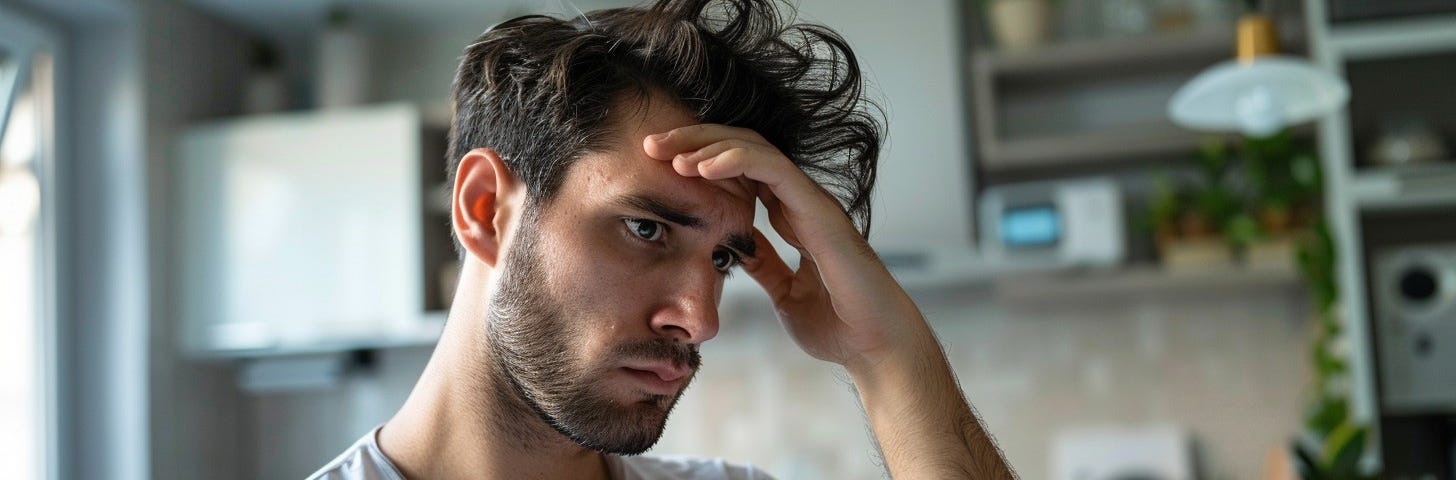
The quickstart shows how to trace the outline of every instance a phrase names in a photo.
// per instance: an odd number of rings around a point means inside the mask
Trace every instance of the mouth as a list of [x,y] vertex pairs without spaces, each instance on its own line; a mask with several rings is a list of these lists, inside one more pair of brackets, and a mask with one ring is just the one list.
[[691,373],[691,369],[674,365],[670,363],[653,363],[623,367],[621,370],[640,384],[650,393],[666,395],[676,394],[681,386]]

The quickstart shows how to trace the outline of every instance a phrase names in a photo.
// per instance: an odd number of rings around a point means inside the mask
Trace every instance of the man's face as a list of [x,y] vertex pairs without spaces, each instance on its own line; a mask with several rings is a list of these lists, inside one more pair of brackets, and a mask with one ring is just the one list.
[[661,435],[669,412],[700,366],[697,347],[717,334],[717,306],[726,272],[740,257],[752,254],[753,191],[741,180],[715,181],[682,177],[666,162],[651,159],[642,150],[643,137],[699,122],[676,104],[658,97],[651,102],[627,101],[618,120],[615,143],[604,152],[589,154],[569,168],[564,182],[554,199],[525,216],[506,259],[498,290],[492,300],[488,338],[495,370],[510,380],[515,394],[551,426],[584,447],[607,453],[634,454],[649,449]]

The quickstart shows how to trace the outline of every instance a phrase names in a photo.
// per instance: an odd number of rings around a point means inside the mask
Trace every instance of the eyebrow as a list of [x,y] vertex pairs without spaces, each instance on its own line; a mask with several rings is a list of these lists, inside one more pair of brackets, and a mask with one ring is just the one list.
[[[687,209],[669,204],[662,200],[648,196],[632,194],[628,194],[620,197],[616,202],[629,207],[649,212],[667,221],[687,228],[700,230],[706,226],[707,222],[701,217],[688,213]],[[728,235],[723,243],[745,257],[752,258],[756,256],[756,243],[750,234],[743,232],[736,232]]]

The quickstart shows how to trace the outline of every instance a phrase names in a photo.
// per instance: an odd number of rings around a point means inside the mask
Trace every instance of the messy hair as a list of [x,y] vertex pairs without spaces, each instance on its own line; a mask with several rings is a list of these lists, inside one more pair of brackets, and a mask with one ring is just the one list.
[[861,95],[864,88],[859,65],[846,41],[829,28],[783,18],[794,9],[775,0],[659,0],[650,6],[598,10],[568,19],[537,15],[517,17],[492,27],[465,48],[452,88],[454,110],[447,157],[452,175],[459,159],[473,148],[490,148],[500,155],[506,165],[526,186],[528,199],[547,204],[559,190],[570,164],[587,153],[605,151],[612,128],[610,111],[624,95],[659,93],[679,102],[701,122],[723,124],[755,130],[837,199],[864,236],[869,234],[871,196],[884,129],[881,109]]

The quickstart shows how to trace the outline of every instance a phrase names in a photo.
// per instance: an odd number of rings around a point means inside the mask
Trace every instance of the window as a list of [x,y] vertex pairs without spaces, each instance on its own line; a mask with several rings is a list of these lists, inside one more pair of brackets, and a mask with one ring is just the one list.
[[51,289],[52,267],[47,255],[53,255],[48,229],[42,174],[49,163],[52,99],[50,58],[41,52],[19,50],[0,28],[0,461],[8,478],[50,478],[47,446],[51,444],[49,400],[53,382],[49,358],[54,315]]

